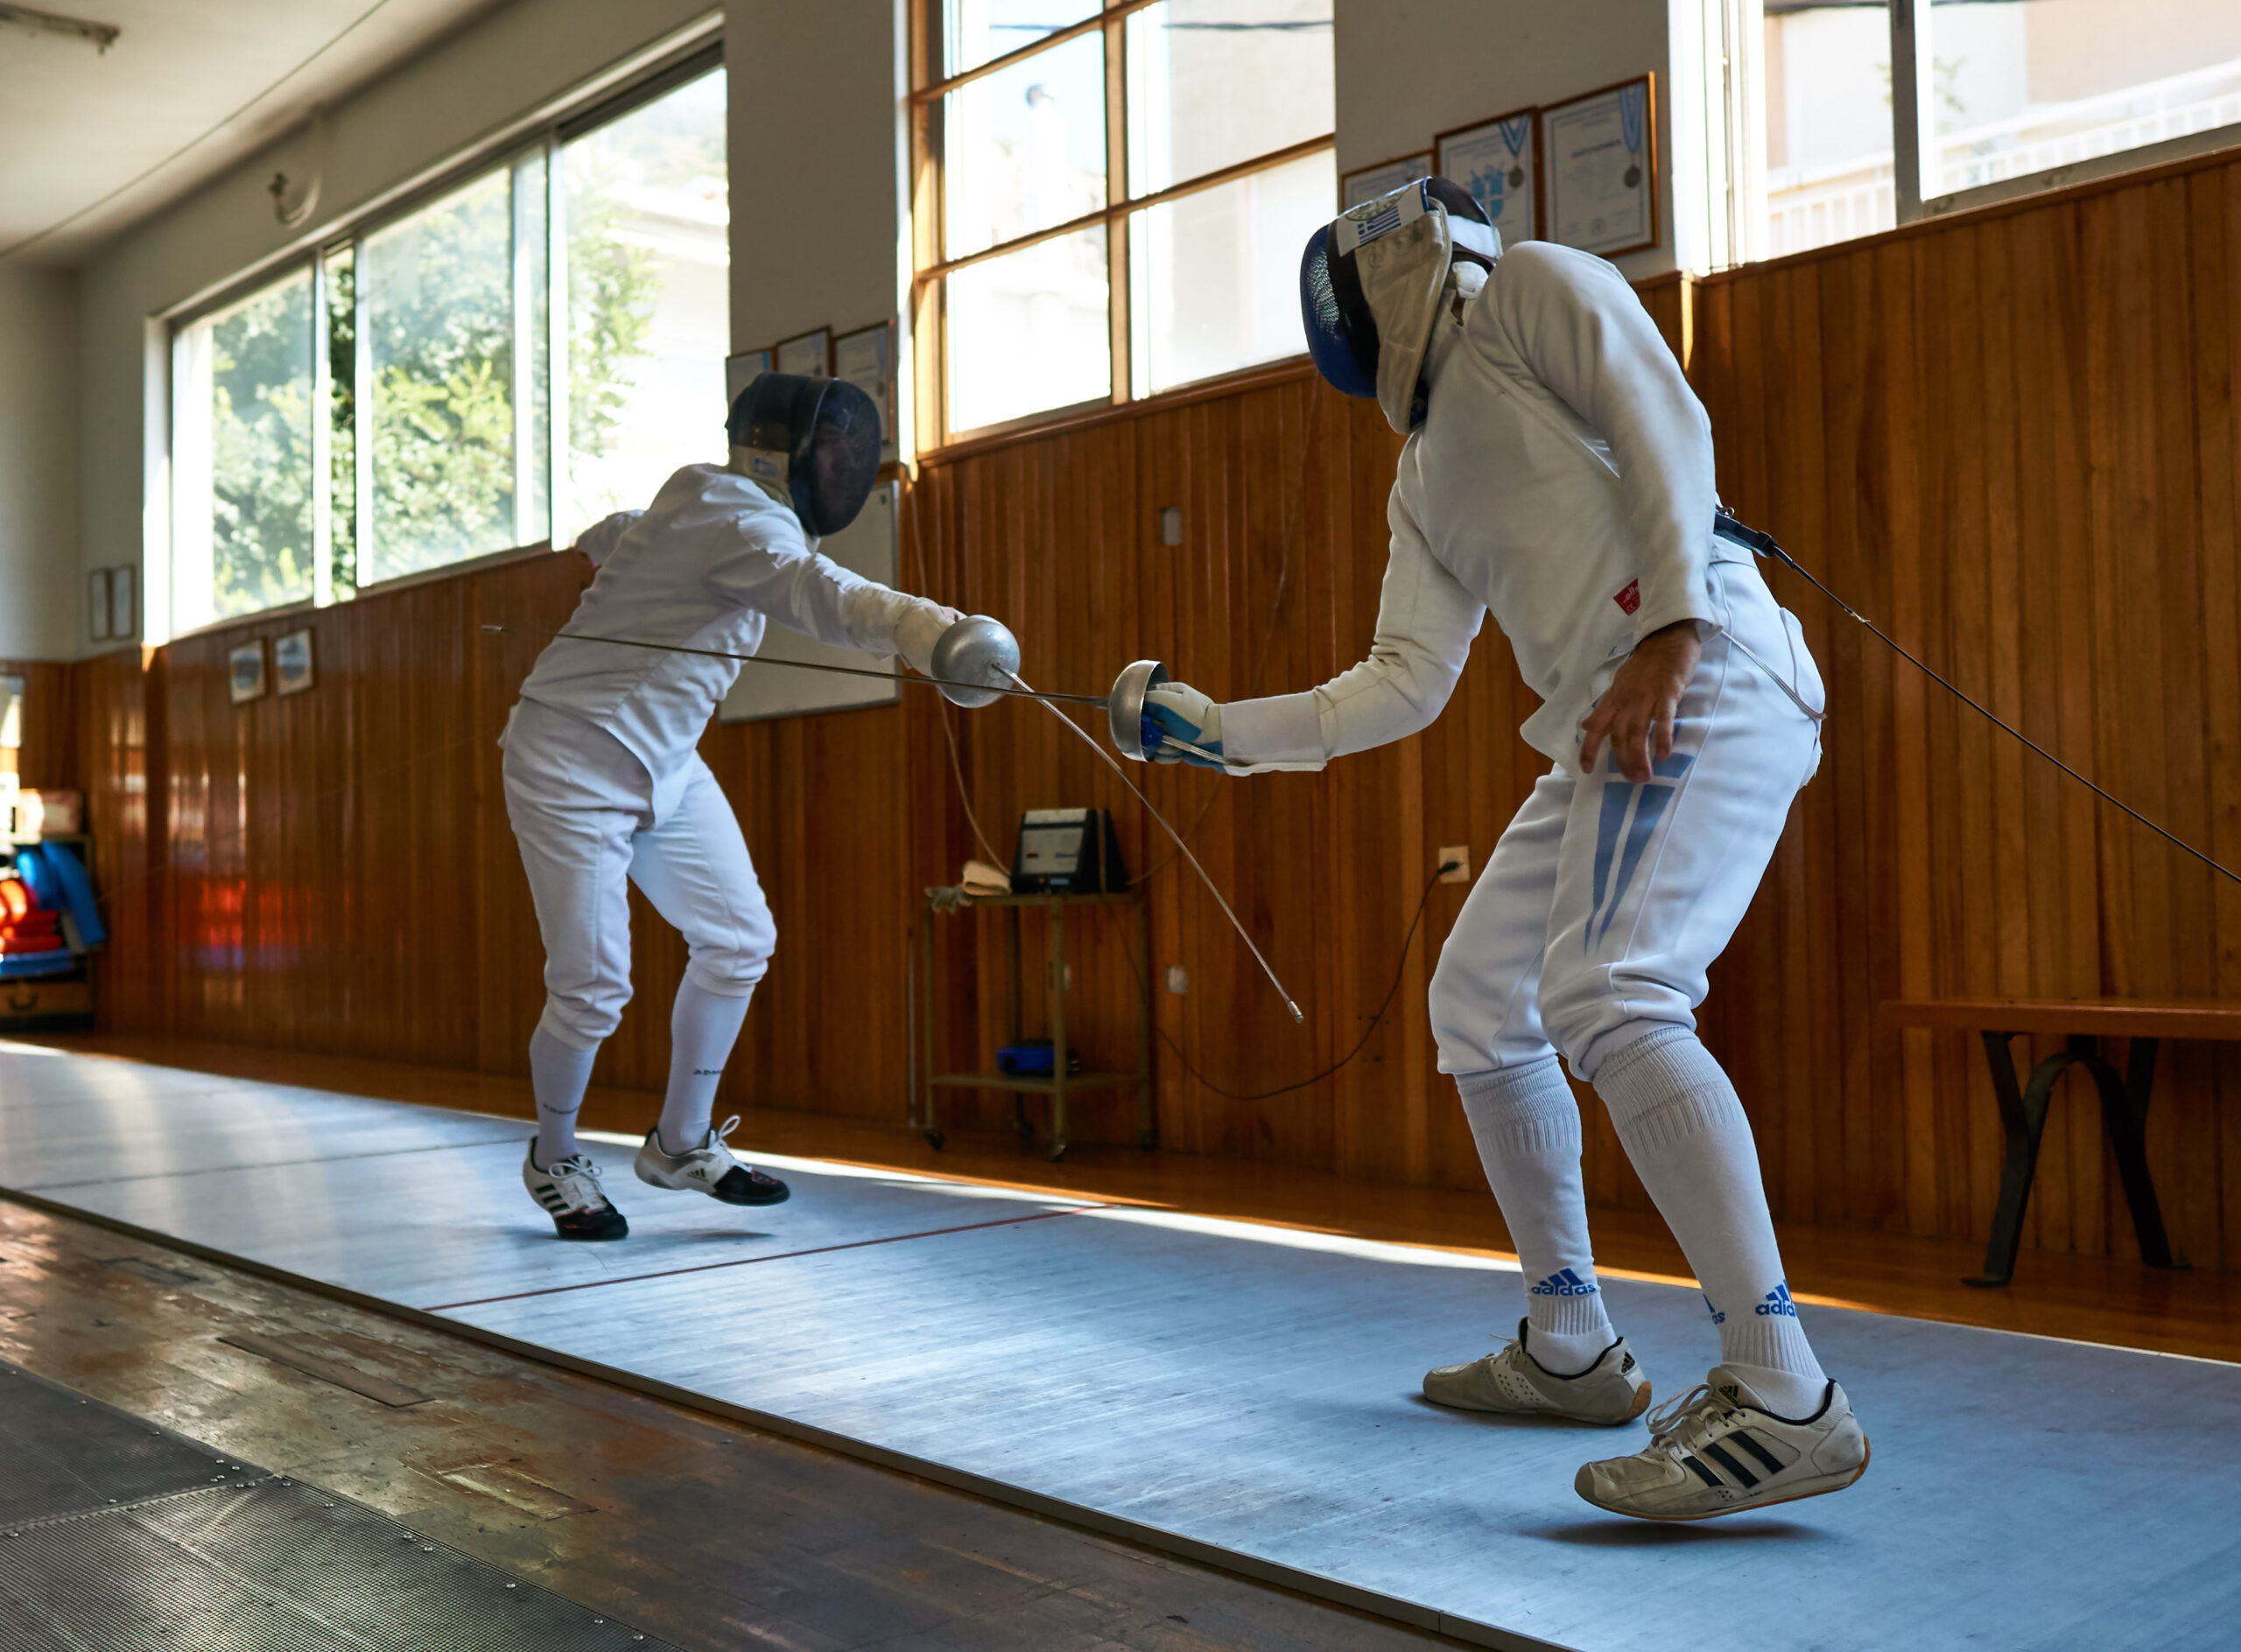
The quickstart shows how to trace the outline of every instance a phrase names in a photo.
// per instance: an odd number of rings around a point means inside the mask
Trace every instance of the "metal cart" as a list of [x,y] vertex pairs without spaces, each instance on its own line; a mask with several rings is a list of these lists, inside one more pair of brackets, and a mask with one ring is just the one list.
[[[945,1142],[935,1097],[943,1086],[999,1090],[1014,1095],[1015,1125],[1023,1139],[1031,1139],[1035,1130],[1024,1110],[1027,1095],[1048,1095],[1050,1100],[1050,1141],[1046,1157],[1062,1159],[1069,1146],[1068,1097],[1078,1091],[1135,1088],[1139,1106],[1138,1146],[1147,1151],[1157,1146],[1151,1051],[1151,983],[1148,904],[1139,893],[977,896],[950,889],[928,889],[920,936],[923,992],[919,1007],[926,1073],[917,1101],[921,1115],[911,1122],[938,1150]],[[934,1071],[938,988],[932,924],[939,915],[984,907],[1005,908],[1010,1041],[1022,1039],[1021,910],[1046,908],[1050,926],[1046,989],[1048,1030],[1053,1051],[1052,1072],[1048,1078],[1001,1072],[942,1072]],[[1138,995],[1137,1065],[1135,1072],[1067,1072],[1064,921],[1068,908],[1132,907],[1135,910]]]

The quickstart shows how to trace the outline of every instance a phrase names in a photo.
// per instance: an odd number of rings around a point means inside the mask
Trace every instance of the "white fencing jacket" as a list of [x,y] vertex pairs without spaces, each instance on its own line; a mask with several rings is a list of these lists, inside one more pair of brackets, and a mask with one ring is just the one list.
[[1544,702],[1522,727],[1528,743],[1576,773],[1580,725],[1621,661],[1644,636],[1682,620],[1716,627],[1710,566],[1750,556],[1712,534],[1716,498],[1710,421],[1640,299],[1612,264],[1585,253],[1534,241],[1507,252],[1459,318],[1444,306],[1425,361],[1430,394],[1426,422],[1406,440],[1388,502],[1391,549],[1369,657],[1311,692],[1232,703],[1222,708],[1223,753],[1234,763],[1318,769],[1327,759],[1402,739],[1427,727],[1444,709],[1487,611],[1509,641],[1525,682]]
[[[896,623],[913,608],[939,608],[853,573],[811,550],[794,514],[748,478],[719,466],[696,464],[676,472],[646,510],[617,512],[587,530],[577,542],[598,570],[564,630],[743,655],[757,651],[768,617],[828,644],[893,655]],[[653,781],[653,818],[666,819],[683,790],[689,760],[712,714],[741,670],[738,661],[576,640],[563,635],[546,646],[523,685],[521,695],[608,731],[643,762]]]

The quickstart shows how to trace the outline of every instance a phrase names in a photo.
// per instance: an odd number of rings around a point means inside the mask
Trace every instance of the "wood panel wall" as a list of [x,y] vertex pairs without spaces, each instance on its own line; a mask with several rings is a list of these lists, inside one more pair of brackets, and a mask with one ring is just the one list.
[[[1643,294],[1712,411],[1726,498],[1942,670],[2178,832],[2241,858],[2233,368],[2241,343],[2241,164],[2187,165]],[[780,949],[726,1084],[726,1099],[899,1121],[906,1101],[908,954],[922,892],[980,850],[953,780],[1003,861],[1022,808],[1109,806],[1152,900],[1154,965],[1187,970],[1187,991],[1156,994],[1161,1123],[1170,1149],[1327,1167],[1367,1178],[1472,1186],[1480,1176],[1425,1023],[1426,978],[1465,891],[1429,883],[1440,845],[1469,843],[1477,867],[1542,764],[1515,734],[1533,700],[1489,630],[1441,722],[1417,738],[1310,775],[1233,781],[1194,770],[1132,770],[1193,844],[1309,1016],[1298,1028],[1120,783],[1043,709],[1016,701],[962,714],[923,693],[891,707],[712,729],[702,748],[734,802],[780,924]],[[573,558],[538,558],[365,599],[317,614],[319,687],[287,700],[226,702],[225,647],[306,622],[292,615],[79,667],[80,752],[119,930],[105,1002],[117,1027],[516,1072],[541,998],[535,928],[504,818],[494,742],[517,683],[585,575]],[[1794,1220],[1943,1235],[1981,1234],[1996,1187],[1999,1146],[1980,1060],[1961,1037],[1879,1032],[1874,1006],[1900,993],[2230,995],[2241,982],[2235,893],[2006,741],[1784,574],[1832,690],[1823,770],[1800,803],[1759,902],[1716,974],[1704,1026],[1753,1114],[1777,1212]],[[1369,405],[1345,402],[1299,369],[935,458],[906,511],[903,582],[1014,625],[1033,683],[1097,694],[1130,658],[1155,656],[1219,698],[1311,685],[1359,657],[1374,616],[1395,440]],[[2226,1098],[2241,1069],[2211,1048],[2168,1049],[2150,1142],[2176,1241],[2200,1264],[2241,1252],[2241,1117]],[[2034,1204],[2034,1243],[2120,1253],[2131,1243],[2088,1105],[2064,1096]],[[997,918],[938,919],[944,1064],[985,1059],[1005,1029]],[[601,1060],[603,1081],[657,1087],[682,946],[640,909],[636,999]],[[1125,1063],[1134,1047],[1128,935],[1074,931],[1073,1040],[1093,1064]],[[1587,1174],[1596,1200],[1644,1203],[1598,1107],[1591,1105]],[[1085,1102],[1079,1137],[1130,1141],[1126,1100]],[[956,1122],[999,1126],[1008,1101],[956,1097]],[[1389,1012],[1352,1063],[1318,1078],[1355,1047],[1397,977]],[[1182,509],[1183,544],[1160,542],[1167,506]]]

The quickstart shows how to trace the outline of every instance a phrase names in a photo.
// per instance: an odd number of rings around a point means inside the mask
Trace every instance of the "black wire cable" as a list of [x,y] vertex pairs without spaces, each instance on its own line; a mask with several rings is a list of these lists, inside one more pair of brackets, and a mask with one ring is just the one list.
[[1830,589],[1766,532],[1748,528],[1723,511],[1718,532],[1792,569],[1826,598],[1907,661],[1999,728],[2143,826],[2231,881],[2241,883],[2241,875],[2115,796],[2016,728],[1921,659]]
[[[1280,1096],[1315,1085],[1343,1070],[1360,1054],[1388,1010],[1405,972],[1409,950],[1434,889],[1448,872],[1459,869],[1460,862],[1451,861],[1442,863],[1426,886],[1404,938],[1393,981],[1357,1044],[1342,1058],[1306,1079],[1272,1090],[1252,1093],[1240,1093],[1217,1084],[1194,1066],[1174,1039],[1155,1023],[1155,1030],[1188,1074],[1204,1086],[1227,1099],[1242,1101],[1257,1101]],[[1128,947],[1134,963],[1133,947]]]

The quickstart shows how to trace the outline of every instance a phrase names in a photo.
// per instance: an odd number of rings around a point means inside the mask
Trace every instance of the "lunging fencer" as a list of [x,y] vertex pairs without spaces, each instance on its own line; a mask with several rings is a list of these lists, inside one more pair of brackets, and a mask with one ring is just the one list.
[[523,685],[502,740],[504,791],[544,945],[546,1002],[529,1048],[538,1124],[522,1167],[524,1184],[565,1240],[620,1240],[628,1222],[604,1194],[595,1163],[578,1147],[574,1127],[599,1045],[614,1031],[630,994],[628,881],[686,938],[690,959],[671,1010],[671,1056],[662,1114],[635,1156],[636,1175],[655,1187],[698,1191],[730,1205],[771,1205],[788,1198],[784,1183],[737,1161],[711,1116],[717,1084],[776,945],[774,923],[733,811],[695,747],[740,668],[738,661],[584,640],[586,635],[752,656],[769,619],[829,644],[897,656],[923,673],[955,611],[851,573],[817,552],[818,537],[845,528],[866,504],[877,475],[881,432],[875,403],[847,382],[765,373],[732,406],[729,466],[692,465],[673,475],[647,510],[609,516],[578,540],[596,572],[564,632],[544,649]]
[[1592,1262],[1580,1169],[1582,1121],[1557,1057],[1604,1100],[1626,1150],[1701,1283],[1721,1346],[1707,1381],[1654,1412],[1646,1450],[1581,1467],[1579,1494],[1614,1513],[1668,1521],[1724,1515],[1846,1487],[1865,1471],[1869,1448],[1846,1396],[1816,1360],[1784,1278],[1749,1126],[1732,1082],[1697,1037],[1694,1010],[1770,859],[1795,796],[1817,768],[1823,688],[1795,618],[1776,606],[1748,551],[1719,531],[1710,422],[1640,300],[1611,264],[1549,243],[1503,249],[1467,192],[1434,179],[1349,210],[1312,237],[1301,271],[1306,327],[1316,365],[1340,391],[1374,400],[1405,441],[1389,500],[1390,553],[1370,657],[1314,691],[1220,705],[1182,683],[1147,695],[1145,742],[1187,740],[1212,758],[1167,747],[1149,755],[1243,772],[1304,769],[1417,733],[1442,712],[1490,609],[1541,705],[1522,733],[1552,763],[1495,847],[1444,948],[1430,991],[1441,1071],[1451,1075],[1528,1282],[1525,1319],[1498,1353],[1430,1371],[1423,1392],[1444,1405],[1620,1425],[1648,1408],[1647,1374],[1609,1321]]

